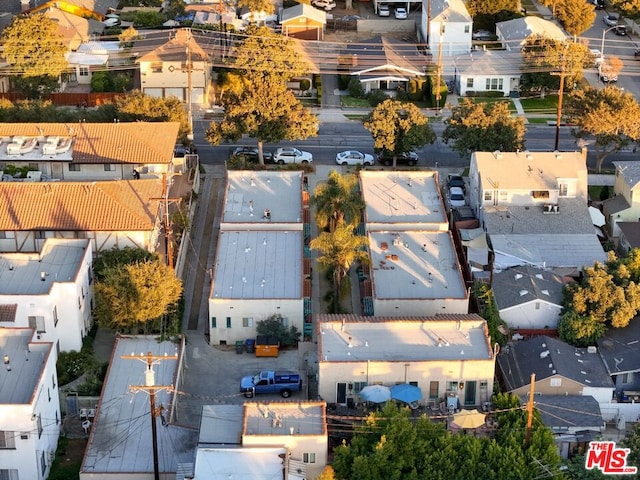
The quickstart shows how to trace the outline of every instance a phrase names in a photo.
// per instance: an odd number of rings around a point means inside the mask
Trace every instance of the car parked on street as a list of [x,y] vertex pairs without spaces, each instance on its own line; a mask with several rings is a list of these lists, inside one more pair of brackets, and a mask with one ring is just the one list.
[[598,71],[600,80],[604,83],[610,83],[617,82],[618,78],[617,73],[612,70],[608,64],[599,64]]
[[[239,157],[244,157],[245,161],[255,163],[259,163],[259,157],[258,148],[246,146],[240,146],[233,150],[232,156]],[[263,158],[265,163],[270,163],[272,160],[272,153],[263,151]]]
[[[415,166],[419,161],[419,157],[417,153],[413,152],[404,152],[406,153],[401,153],[396,156],[396,164],[399,165]],[[378,155],[378,162],[386,166],[390,166],[393,165],[393,154],[388,152],[380,152]]]
[[311,163],[313,160],[312,154],[308,152],[302,151],[296,148],[292,147],[280,147],[282,148],[277,148],[273,155],[273,162],[280,164],[289,164],[300,163],[304,164]]
[[466,205],[466,201],[465,197],[464,192],[461,187],[449,187],[449,203],[451,207],[461,207]]
[[404,7],[396,7],[395,10],[394,14],[396,19],[407,19],[408,15],[407,9]]
[[627,30],[625,25],[616,25],[612,30],[612,31],[615,35],[622,36],[627,36]]
[[374,160],[373,156],[369,154],[365,154],[361,152],[352,150],[350,150],[341,152],[336,155],[336,164],[345,166],[350,165],[356,165],[371,166]]
[[608,14],[603,17],[603,22],[608,26],[612,27],[617,25],[619,17],[617,15],[613,14]]
[[589,3],[593,5],[596,10],[601,10],[605,8],[606,6],[605,1],[603,0],[589,0]]
[[472,34],[472,40],[480,41],[485,40],[489,40],[493,39],[494,36],[490,31],[486,30],[478,30]]
[[382,3],[378,5],[378,15],[381,17],[389,17],[390,15],[390,9],[388,4]]
[[336,6],[336,2],[332,0],[313,0],[311,3],[314,7],[325,10],[325,11],[329,11],[333,10]]

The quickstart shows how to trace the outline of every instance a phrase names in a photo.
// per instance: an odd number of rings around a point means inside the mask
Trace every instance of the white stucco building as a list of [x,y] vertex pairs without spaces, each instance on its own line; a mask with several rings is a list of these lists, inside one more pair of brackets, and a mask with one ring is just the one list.
[[328,403],[346,404],[348,399],[360,403],[358,392],[367,385],[380,384],[390,386],[401,383],[410,383],[422,389],[423,403],[436,406],[447,397],[455,397],[463,406],[477,406],[489,400],[493,392],[495,359],[485,320],[475,314],[467,315],[440,315],[432,317],[409,317],[399,318],[377,317],[361,317],[354,315],[317,315],[319,380],[319,396]]
[[301,333],[304,329],[305,309],[305,299],[311,298],[309,260],[304,258],[304,238],[303,219],[308,200],[303,188],[303,174],[299,171],[229,171],[220,231],[217,244],[216,263],[212,270],[212,284],[209,301],[209,331],[211,344],[230,344],[256,336],[256,323],[272,315],[279,315],[286,326],[296,326]]
[[28,328],[0,328],[0,350],[4,361],[0,372],[0,478],[11,480],[39,480],[47,478],[54,459],[60,432],[61,417],[57,378],[55,345],[50,342],[33,341],[34,331]]
[[81,349],[83,339],[93,324],[92,313],[93,302],[92,267],[93,258],[89,240],[85,239],[68,240],[51,238],[46,240],[40,252],[32,254],[22,253],[0,253],[0,327],[29,327],[33,329],[34,341],[51,342],[57,352]]
[[[418,31],[421,41],[428,44],[434,61],[438,58],[439,53],[441,49],[443,59],[467,53],[471,50],[472,42],[472,28],[473,22],[462,0],[422,0],[422,15]],[[447,66],[444,71],[447,72]]]

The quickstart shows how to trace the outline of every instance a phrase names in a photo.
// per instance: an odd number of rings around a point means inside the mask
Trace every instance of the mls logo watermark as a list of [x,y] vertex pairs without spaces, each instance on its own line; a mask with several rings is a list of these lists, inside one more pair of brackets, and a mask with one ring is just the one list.
[[611,441],[594,441],[589,443],[589,448],[586,455],[586,460],[585,467],[587,470],[598,469],[605,475],[619,475],[636,474],[638,469],[636,466],[627,466],[627,457],[630,451],[628,448],[616,448],[615,442]]

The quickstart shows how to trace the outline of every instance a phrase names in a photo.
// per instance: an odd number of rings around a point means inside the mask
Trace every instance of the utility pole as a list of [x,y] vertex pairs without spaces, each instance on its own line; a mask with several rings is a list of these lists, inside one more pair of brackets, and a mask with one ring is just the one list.
[[440,111],[440,105],[441,95],[440,91],[441,81],[441,73],[442,67],[441,62],[443,42],[443,38],[445,27],[444,19],[442,19],[440,23],[439,46],[438,52],[437,67],[436,92],[435,91],[436,109],[436,116],[438,116]]
[[188,138],[192,141],[194,137],[193,134],[193,123],[192,100],[192,55],[191,42],[192,36],[191,29],[187,29],[187,46],[186,50],[187,56],[187,92],[188,114],[188,119],[189,129]]
[[531,433],[533,416],[534,400],[535,373],[532,373],[530,380],[530,389],[529,398],[527,406],[527,423],[525,441],[525,447],[529,447]]
[[149,200],[160,200],[162,203],[162,212],[164,228],[166,262],[169,267],[173,269],[173,243],[171,240],[172,232],[169,211],[169,204],[175,202],[180,202],[181,198],[169,198],[168,194],[169,192],[169,188],[167,180],[167,173],[162,173],[162,183],[163,189],[161,197],[153,197]]
[[150,406],[152,437],[153,460],[154,470],[154,480],[160,480],[159,469],[157,440],[156,417],[160,415],[162,407],[156,408],[155,403],[155,393],[159,390],[165,390],[172,392],[175,388],[171,385],[155,385],[155,378],[153,366],[163,360],[177,360],[177,355],[155,356],[149,351],[146,356],[122,355],[121,359],[132,359],[144,361],[147,367],[145,374],[145,385],[141,386],[129,386],[129,389],[134,392],[139,391],[144,391],[148,392],[150,401]]
[[556,75],[560,77],[559,93],[558,98],[557,112],[555,132],[555,137],[554,150],[558,151],[559,147],[559,137],[560,127],[562,112],[562,107],[563,95],[565,79],[566,74],[563,59],[563,64],[559,73],[552,73],[552,75]]

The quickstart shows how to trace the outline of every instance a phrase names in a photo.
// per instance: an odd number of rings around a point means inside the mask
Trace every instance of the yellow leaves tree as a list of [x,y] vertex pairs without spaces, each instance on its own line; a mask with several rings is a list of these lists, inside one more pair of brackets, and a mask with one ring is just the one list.
[[103,327],[130,333],[137,333],[141,327],[146,327],[146,324],[167,314],[170,308],[177,303],[182,293],[182,283],[166,265],[158,259],[107,268],[102,272],[102,279],[95,282],[95,293],[96,307],[94,311],[94,315],[99,324]]

